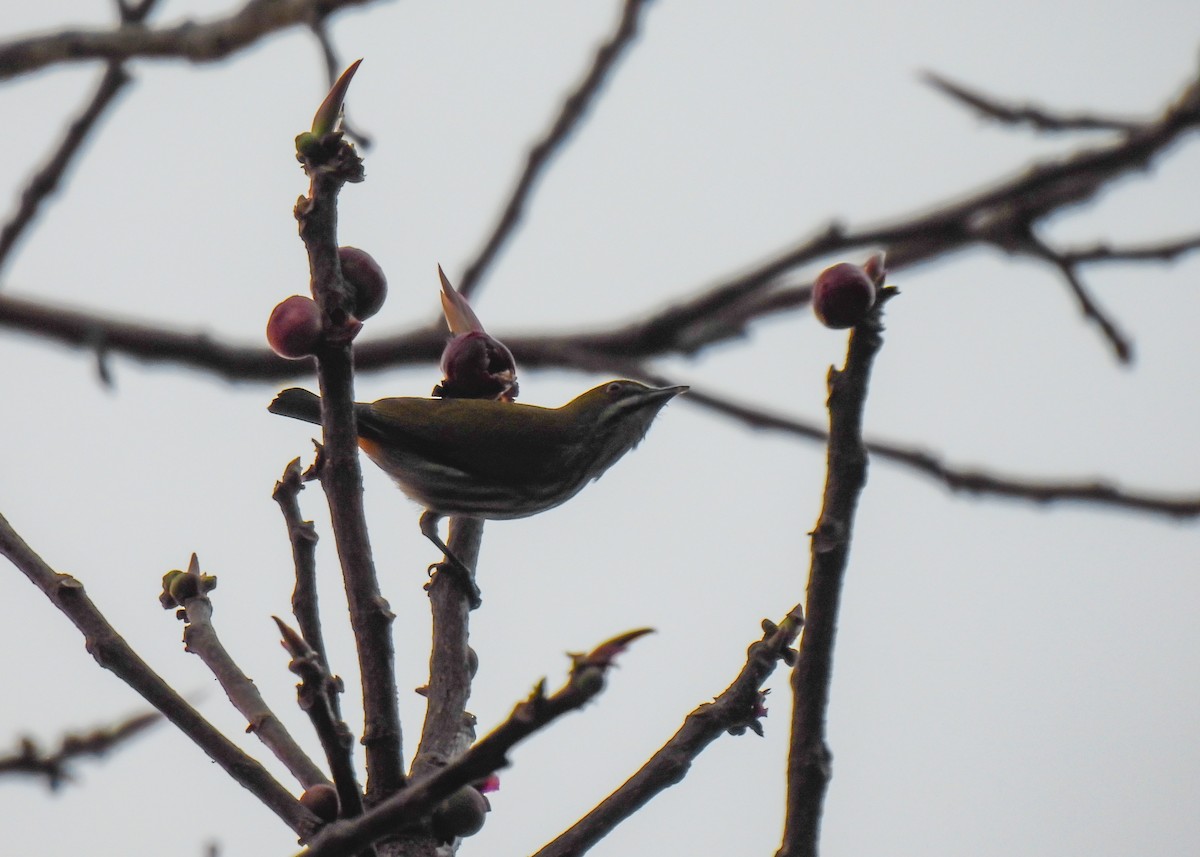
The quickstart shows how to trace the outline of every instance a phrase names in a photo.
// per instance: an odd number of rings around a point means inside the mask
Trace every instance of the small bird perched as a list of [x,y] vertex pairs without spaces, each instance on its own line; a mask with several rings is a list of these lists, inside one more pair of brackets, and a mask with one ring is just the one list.
[[[420,521],[421,532],[455,564],[465,570],[437,534],[437,522],[444,516],[486,519],[512,519],[530,516],[563,504],[639,443],[665,404],[688,387],[653,388],[632,380],[614,380],[593,388],[557,409],[486,399],[383,398],[372,403],[355,403],[359,447],[412,499],[427,509]],[[270,412],[320,425],[320,397],[299,387],[281,391],[268,408]]]

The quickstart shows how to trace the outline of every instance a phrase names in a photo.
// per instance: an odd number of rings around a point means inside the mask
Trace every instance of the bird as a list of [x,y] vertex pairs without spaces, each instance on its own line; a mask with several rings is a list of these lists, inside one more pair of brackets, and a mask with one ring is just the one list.
[[[570,499],[640,443],[665,404],[689,388],[685,386],[652,387],[633,380],[612,380],[594,387],[557,408],[486,399],[395,397],[354,405],[359,448],[425,511],[420,518],[420,530],[460,571],[469,572],[439,537],[437,525],[443,516],[498,520],[528,517],[556,507]],[[299,387],[282,390],[267,408],[272,413],[320,425],[321,397]]]

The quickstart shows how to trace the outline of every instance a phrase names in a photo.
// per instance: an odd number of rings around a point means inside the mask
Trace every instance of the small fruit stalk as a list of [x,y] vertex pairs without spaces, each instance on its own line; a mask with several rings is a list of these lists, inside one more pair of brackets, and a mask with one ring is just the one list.
[[862,266],[841,262],[827,268],[814,280],[812,295],[813,312],[822,324],[833,329],[843,329],[852,327],[863,320],[875,304],[878,292],[886,278],[885,255],[881,252],[875,254]]

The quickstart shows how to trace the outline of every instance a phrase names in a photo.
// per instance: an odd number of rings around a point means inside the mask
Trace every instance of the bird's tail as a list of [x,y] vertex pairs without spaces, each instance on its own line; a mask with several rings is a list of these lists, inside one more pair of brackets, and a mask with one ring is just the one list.
[[280,392],[267,408],[269,412],[316,424],[321,424],[320,398],[316,394],[301,388],[289,388]]

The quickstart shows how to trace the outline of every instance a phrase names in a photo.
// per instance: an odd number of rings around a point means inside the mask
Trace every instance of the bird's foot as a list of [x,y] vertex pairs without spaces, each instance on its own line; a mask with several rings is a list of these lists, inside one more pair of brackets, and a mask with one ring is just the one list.
[[[454,583],[458,585],[466,596],[471,610],[478,609],[482,604],[482,598],[481,591],[475,582],[471,570],[456,559],[448,558],[442,561],[430,564],[427,571],[431,578],[438,572],[448,573]],[[426,589],[433,584],[431,580]]]

